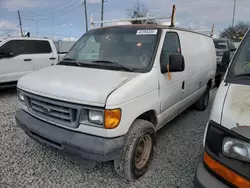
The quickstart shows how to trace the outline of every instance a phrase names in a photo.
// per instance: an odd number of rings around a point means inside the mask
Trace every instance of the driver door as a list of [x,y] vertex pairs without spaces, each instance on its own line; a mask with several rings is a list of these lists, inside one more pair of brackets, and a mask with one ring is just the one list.
[[[160,91],[161,109],[161,113],[162,113],[164,117],[163,122],[167,122],[177,115],[181,112],[183,108],[183,104],[181,102],[183,98],[185,85],[185,71],[181,72],[175,72],[171,73],[171,79],[169,79],[168,74],[169,73],[162,74],[160,71],[159,79]],[[181,46],[178,34],[177,32],[169,31],[170,32],[166,32],[164,43],[162,49],[162,53],[169,54],[169,55],[174,54],[182,54],[181,50]]]
[[10,40],[5,43],[0,49],[1,51],[6,52],[12,52],[14,56],[10,57],[2,57],[0,60],[0,83],[3,83],[16,81],[24,75],[33,71],[32,46],[31,48],[26,41],[27,40]]

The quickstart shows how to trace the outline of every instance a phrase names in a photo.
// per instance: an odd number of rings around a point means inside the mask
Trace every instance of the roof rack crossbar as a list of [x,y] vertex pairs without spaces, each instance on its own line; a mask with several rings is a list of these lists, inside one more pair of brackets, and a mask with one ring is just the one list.
[[174,27],[175,17],[176,7],[177,6],[173,5],[172,14],[171,16],[167,16],[155,17],[142,17],[126,19],[112,20],[96,21],[93,20],[93,16],[91,16],[91,29],[94,29],[95,28],[95,24],[107,23],[118,22],[124,22],[146,20],[151,20],[149,19],[153,20],[166,19],[171,19],[171,24],[170,26]]
[[140,18],[127,19],[113,20],[99,21],[94,21],[91,23],[96,24],[104,23],[119,22],[134,21],[144,20],[153,19],[169,19],[172,17],[138,17]]
[[203,32],[207,32],[211,34],[208,36],[213,37],[214,33],[214,27],[215,29],[214,23],[211,30],[194,30],[194,31],[199,33]]

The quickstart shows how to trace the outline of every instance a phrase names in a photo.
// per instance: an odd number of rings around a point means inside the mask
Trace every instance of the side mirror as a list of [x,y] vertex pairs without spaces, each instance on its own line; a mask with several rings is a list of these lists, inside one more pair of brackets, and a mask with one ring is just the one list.
[[180,54],[170,54],[166,52],[163,52],[161,56],[161,71],[163,74],[167,72],[168,72],[168,65],[169,67],[169,71],[172,72],[181,72],[185,70],[185,66],[184,57]]
[[4,50],[0,51],[0,58],[9,58],[14,56],[13,52],[9,51],[2,51]]
[[229,50],[231,51],[236,51],[236,48],[232,48],[232,49]]

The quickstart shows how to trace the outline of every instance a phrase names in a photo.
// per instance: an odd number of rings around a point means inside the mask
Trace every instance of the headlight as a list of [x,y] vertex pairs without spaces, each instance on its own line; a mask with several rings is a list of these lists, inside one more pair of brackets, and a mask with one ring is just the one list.
[[103,111],[101,111],[89,110],[89,115],[88,117],[90,122],[93,123],[97,124],[102,125],[103,123],[104,118]]
[[22,91],[19,90],[17,91],[18,99],[21,103],[25,103],[25,98]]
[[79,123],[91,126],[96,126],[108,129],[112,129],[116,128],[119,124],[121,119],[121,109],[111,109],[107,110],[89,109],[82,109]]
[[250,162],[250,144],[243,141],[241,141],[227,137],[223,139],[223,146],[222,151],[225,156],[239,160],[243,161]]

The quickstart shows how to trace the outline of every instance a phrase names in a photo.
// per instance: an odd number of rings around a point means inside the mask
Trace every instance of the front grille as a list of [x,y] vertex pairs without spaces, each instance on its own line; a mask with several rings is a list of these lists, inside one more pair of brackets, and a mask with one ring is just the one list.
[[25,97],[28,108],[31,114],[32,114],[43,119],[48,120],[48,121],[56,124],[73,128],[77,128],[78,126],[79,119],[81,108],[81,107],[82,106],[69,103],[43,97],[27,93],[24,93]]

